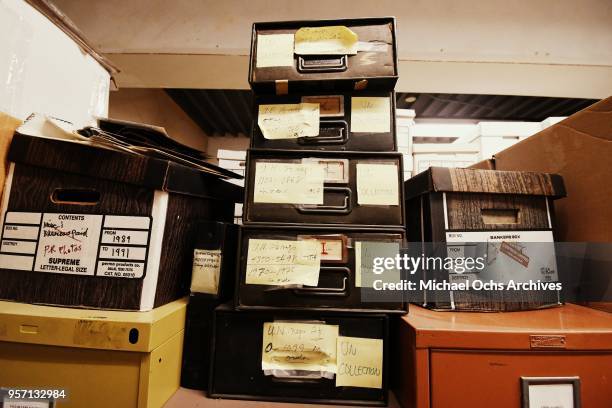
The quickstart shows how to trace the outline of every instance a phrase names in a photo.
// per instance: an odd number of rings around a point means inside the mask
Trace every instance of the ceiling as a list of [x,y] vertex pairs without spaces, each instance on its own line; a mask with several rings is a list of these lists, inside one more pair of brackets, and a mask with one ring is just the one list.
[[[552,116],[568,116],[596,102],[594,99],[539,97],[495,95],[421,93],[409,93],[401,92],[396,94],[397,108],[415,110],[417,119],[427,118],[447,119],[530,121],[541,121]],[[244,90],[232,90],[172,89],[165,90],[179,106],[210,136],[229,135],[249,135],[253,116],[251,92]]]

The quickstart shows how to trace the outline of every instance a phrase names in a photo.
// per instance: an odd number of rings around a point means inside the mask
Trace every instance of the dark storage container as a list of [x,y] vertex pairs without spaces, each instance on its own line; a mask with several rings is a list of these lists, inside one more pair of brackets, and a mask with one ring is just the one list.
[[[248,154],[247,180],[243,220],[245,224],[340,225],[348,227],[396,228],[403,229],[403,184],[400,180],[402,169],[401,153],[344,153],[301,151],[267,151],[251,149]],[[322,196],[312,193],[317,189],[321,190],[320,180],[314,180],[311,164],[324,166]],[[306,203],[311,198],[322,198],[314,203],[310,201]]]
[[[251,147],[265,149],[312,150],[390,152],[396,151],[395,101],[393,92],[347,92],[338,94],[295,94],[279,96],[260,96],[256,98],[254,117],[258,117],[259,105],[279,104],[320,103],[320,127],[318,136],[281,139],[266,139],[256,121],[254,123],[251,141]],[[386,119],[388,123],[388,130],[383,131],[368,129],[364,131],[352,123],[353,113],[353,98],[365,98],[388,99],[388,113]]]
[[[293,309],[353,311],[379,313],[406,313],[406,308],[402,300],[402,293],[387,293],[389,300],[384,302],[363,301],[362,292],[375,290],[365,284],[366,277],[361,265],[372,261],[361,255],[368,244],[387,245],[384,249],[377,247],[376,256],[391,256],[398,254],[403,242],[403,232],[373,230],[348,231],[342,228],[319,228],[301,227],[283,228],[277,226],[273,228],[263,227],[243,227],[241,234],[241,243],[239,257],[238,282],[236,293],[236,308],[241,309]],[[271,240],[290,241],[316,239],[321,245],[321,255],[319,278],[319,285],[315,287],[289,285],[281,286],[266,284],[246,284],[249,259],[249,241],[253,240]],[[400,271],[395,279],[399,279]]]
[[[249,80],[251,87],[256,93],[283,94],[317,91],[323,92],[377,90],[392,91],[398,78],[395,19],[391,17],[378,18],[272,22],[253,23]],[[356,54],[299,55],[294,52],[293,36],[300,28],[311,27],[345,26],[358,36],[357,50]],[[282,37],[268,38],[265,43],[259,38],[274,35]],[[265,54],[265,59],[258,55],[258,50]]]
[[[323,404],[383,405],[387,405],[388,393],[387,389],[389,352],[388,317],[384,315],[284,311],[236,311],[227,305],[222,305],[215,310],[215,328],[209,392],[209,397]],[[382,340],[382,380],[379,388],[371,388],[348,386],[337,386],[334,378],[317,377],[306,377],[304,372],[298,373],[276,373],[272,375],[265,375],[262,366],[262,354],[270,348],[263,348],[264,326],[266,322],[321,324],[338,326],[338,335],[347,337]]]

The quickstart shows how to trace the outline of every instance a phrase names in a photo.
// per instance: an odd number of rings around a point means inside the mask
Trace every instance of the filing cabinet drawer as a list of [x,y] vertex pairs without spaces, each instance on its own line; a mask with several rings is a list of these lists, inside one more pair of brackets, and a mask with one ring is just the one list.
[[607,401],[612,401],[612,383],[609,377],[612,372],[612,352],[545,352],[473,350],[469,351],[451,350],[431,350],[431,408],[454,407],[479,407],[494,406],[498,408],[515,408],[521,406],[521,390],[520,385],[521,377],[580,377],[580,395],[583,407],[604,407]]
[[[361,267],[370,269],[373,256],[364,255],[369,252],[377,256],[393,257],[399,252],[404,234],[400,232],[368,231],[347,231],[343,229],[288,228],[278,229],[246,227],[242,229],[239,262],[239,271],[236,304],[238,309],[269,308],[322,310],[326,309],[341,310],[356,310],[367,312],[405,313],[406,307],[403,303],[403,292],[392,293],[387,291],[379,296],[367,281]],[[319,242],[320,254],[318,286],[292,285],[277,283],[280,273],[274,273],[265,284],[247,283],[249,275],[257,272],[255,264],[262,251],[255,247],[256,243],[266,239],[271,243],[280,243],[301,241],[315,239]],[[267,260],[265,265],[261,266],[267,272],[272,272],[274,260]],[[276,258],[282,263],[287,259],[285,253]],[[398,269],[397,278],[401,275]],[[384,273],[390,274],[391,270]]]
[[[237,399],[247,399],[309,403],[316,403],[368,405],[387,405],[388,317],[381,315],[337,314],[305,312],[301,313],[289,312],[234,311],[227,305],[221,305],[215,312],[214,356],[211,368],[211,381],[209,389],[209,396]],[[306,378],[304,373],[285,373],[277,372],[272,375],[265,375],[262,366],[262,355],[265,351],[263,342],[264,336],[264,324],[267,322],[300,323],[330,325],[338,326],[338,336],[382,340],[382,370],[377,374],[383,378],[379,388],[368,388],[357,386],[336,386],[335,378]]]
[[268,96],[261,96],[256,99],[254,117],[258,118],[259,112],[269,105],[280,106],[289,104],[293,106],[302,103],[312,103],[319,104],[320,117],[318,136],[295,137],[288,133],[285,138],[277,139],[266,138],[259,124],[254,124],[250,147],[267,149],[316,150],[341,151],[353,151],[392,152],[396,150],[395,127],[395,104],[393,92],[354,92],[336,94],[314,93],[296,95]]
[[[254,23],[252,33],[249,81],[253,90],[258,93],[290,93],[301,92],[317,89],[322,91],[341,90],[345,91],[376,90],[393,90],[398,77],[396,44],[395,39],[395,19],[390,17],[377,18],[305,21],[270,22]],[[336,35],[349,36],[351,42],[358,38],[353,51],[341,50],[335,51],[327,49],[316,51],[316,44],[310,43],[312,49],[304,53],[300,52],[296,39],[296,32],[302,28],[312,28],[329,27],[336,29],[341,26],[351,30],[324,34],[320,31],[314,34],[326,38]]]
[[376,228],[394,227],[399,229],[403,228],[403,215],[402,206],[403,188],[400,178],[402,168],[401,155],[396,153],[346,153],[342,154],[327,152],[266,151],[251,149],[249,153],[244,219],[244,224],[295,224],[372,226]]

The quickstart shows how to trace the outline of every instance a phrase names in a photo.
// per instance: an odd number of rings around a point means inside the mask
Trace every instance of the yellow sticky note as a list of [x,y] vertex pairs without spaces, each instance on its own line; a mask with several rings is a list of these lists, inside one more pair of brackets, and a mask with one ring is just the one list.
[[325,177],[325,169],[321,166],[315,163],[289,163],[267,162],[257,162],[255,168],[255,177],[253,189],[253,199],[255,203],[302,204],[323,204],[324,200],[323,195],[323,188]]
[[250,239],[248,245],[245,283],[249,284],[268,285],[285,285],[300,284],[310,286],[318,286],[320,266],[320,243],[316,240],[291,241],[287,240]]
[[256,67],[259,68],[271,67],[290,66],[294,66],[294,54],[293,50],[294,46],[294,34],[273,34],[269,35],[257,35],[257,46]]
[[218,292],[221,267],[221,249],[212,250],[196,249],[194,251],[192,272],[191,291],[193,293],[204,293],[216,295]]
[[320,112],[318,103],[301,103],[297,104],[280,104],[260,105],[258,115],[258,125],[266,139],[290,139],[302,137],[319,136],[319,130]]
[[337,343],[339,330],[337,325],[283,322],[265,322],[263,328],[262,357],[262,370],[280,369],[285,370],[298,370],[336,372],[336,361]]
[[374,339],[350,337],[338,337],[337,348],[337,364],[336,387],[344,386],[382,389],[383,364],[383,339]]
[[296,31],[295,36],[295,44],[294,53],[300,55],[351,55],[357,53],[358,38],[357,34],[345,26],[326,26],[322,27],[303,27]]
[[385,97],[351,97],[351,132],[358,132],[381,133],[390,132],[390,99]]
[[357,163],[357,200],[359,205],[390,205],[394,206],[399,205],[399,177],[398,166],[394,164],[362,163]]

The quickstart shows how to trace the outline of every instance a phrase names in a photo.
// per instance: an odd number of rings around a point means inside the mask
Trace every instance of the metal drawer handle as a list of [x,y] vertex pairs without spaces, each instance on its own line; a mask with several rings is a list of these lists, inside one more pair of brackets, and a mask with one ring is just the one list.
[[339,272],[343,273],[345,275],[342,279],[342,287],[338,288],[326,288],[316,287],[296,288],[292,290],[296,295],[309,296],[347,296],[347,282],[349,278],[350,274],[350,269],[343,267],[321,267],[320,270],[322,272],[326,270],[328,271]]
[[328,121],[320,121],[320,133],[331,133],[332,130],[338,133],[327,136],[316,136],[302,137],[298,138],[298,143],[302,145],[341,144],[347,143],[349,137],[348,128],[348,123],[343,120]]
[[348,59],[346,55],[315,55],[310,57],[300,56],[298,58],[298,72],[303,73],[341,72],[348,70]]
[[311,214],[349,214],[352,210],[352,190],[347,187],[326,187],[324,189],[324,194],[327,192],[339,192],[345,194],[344,202],[343,205],[334,206],[332,205],[298,205],[297,209],[300,213]]

